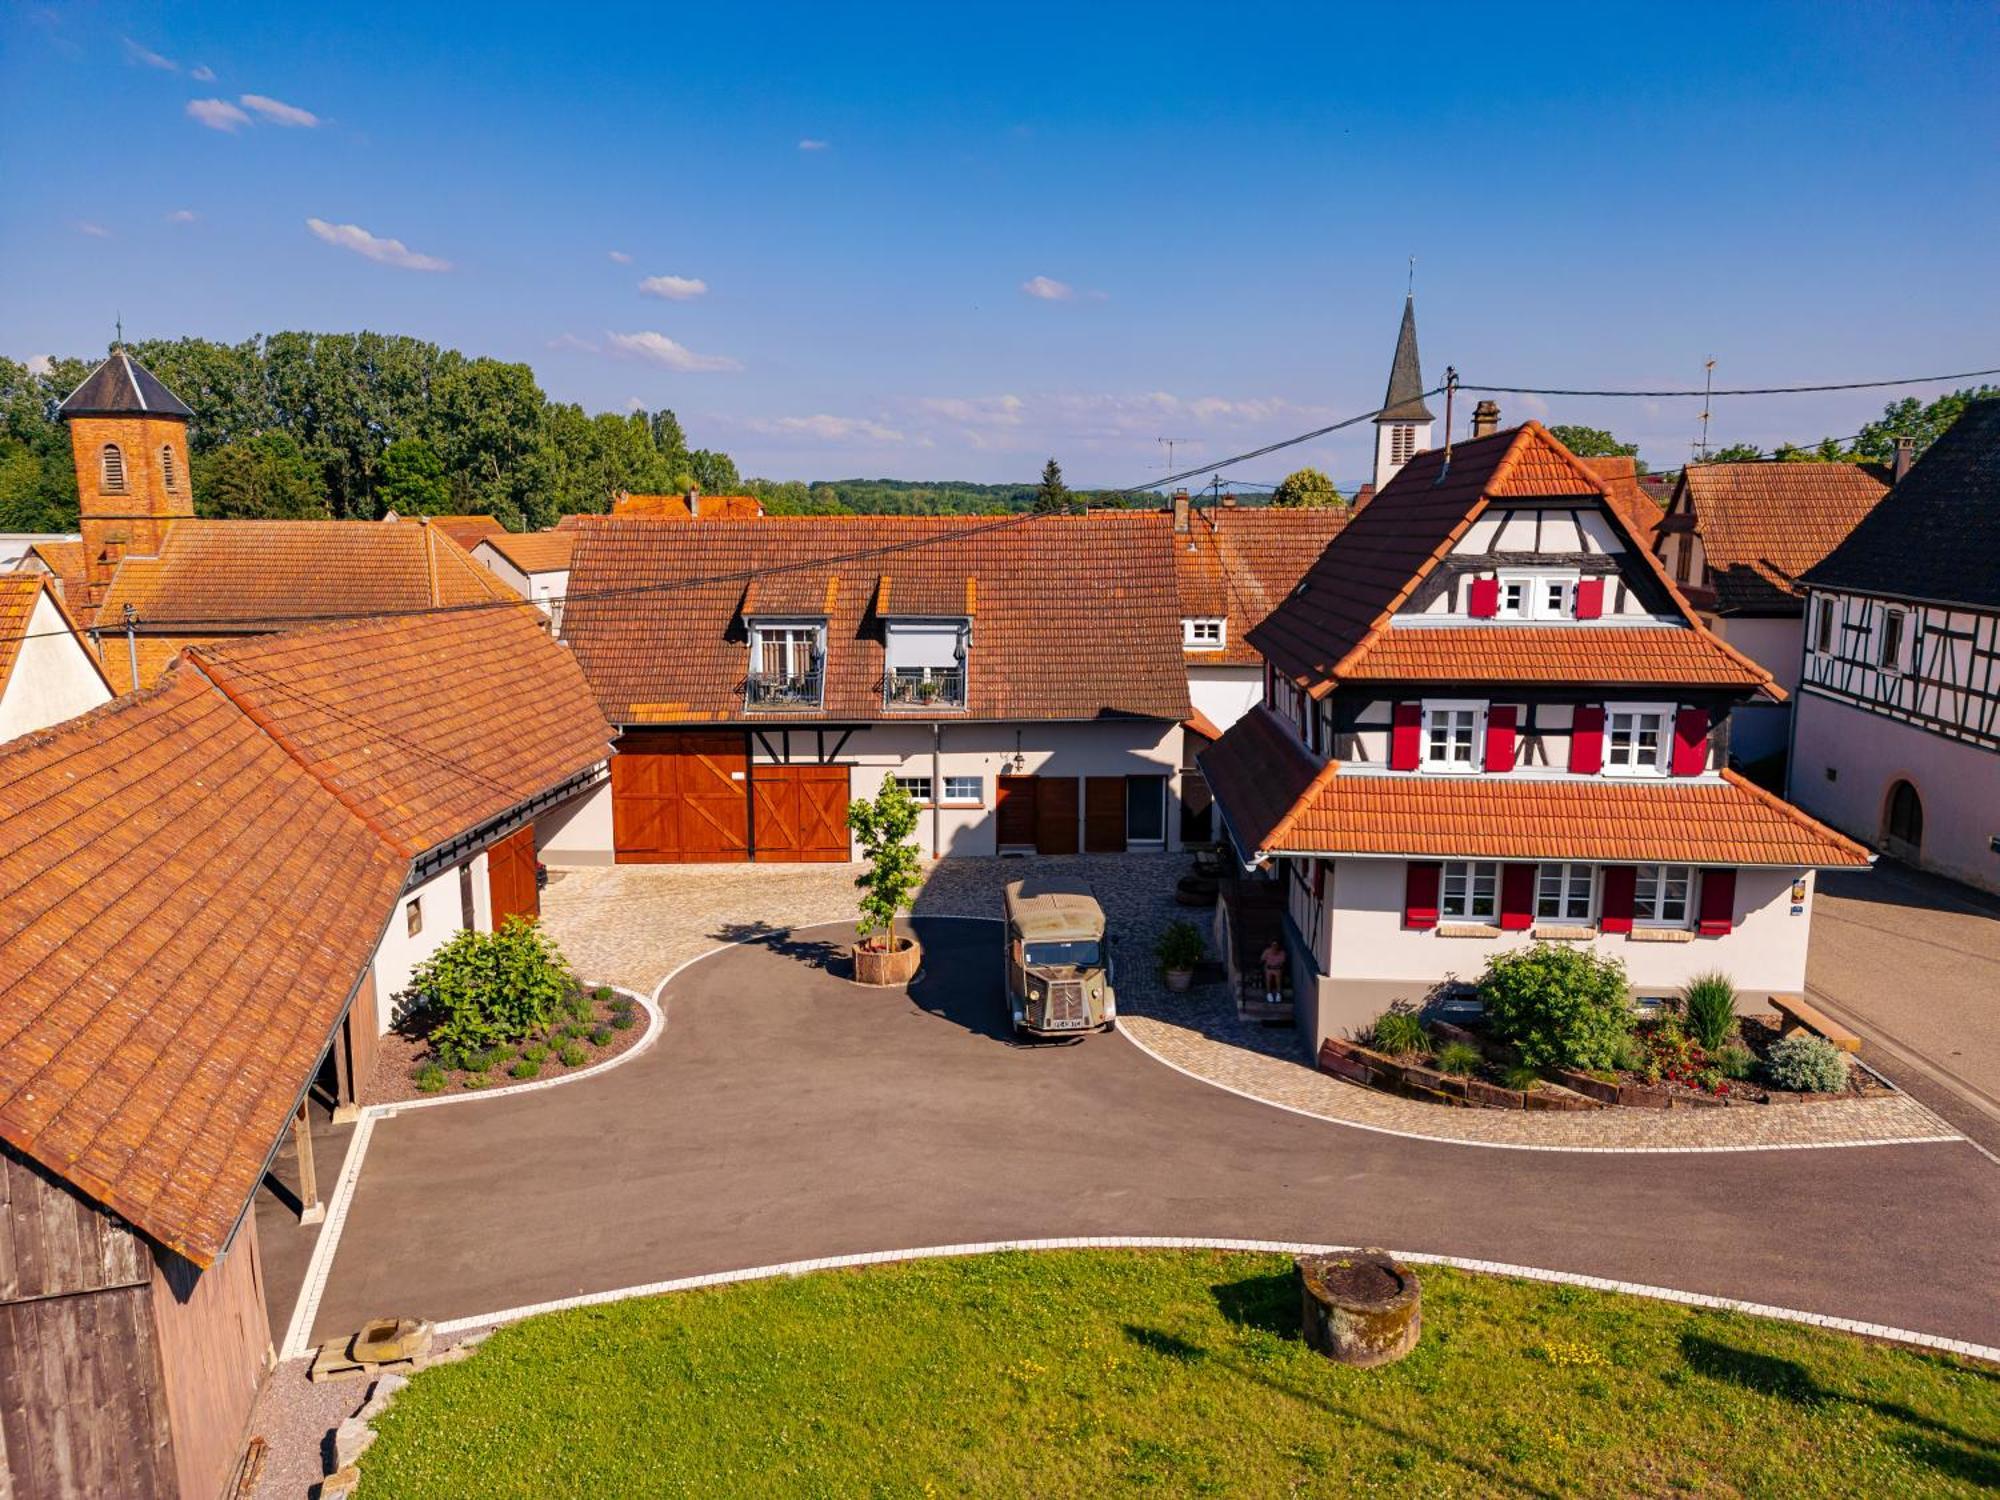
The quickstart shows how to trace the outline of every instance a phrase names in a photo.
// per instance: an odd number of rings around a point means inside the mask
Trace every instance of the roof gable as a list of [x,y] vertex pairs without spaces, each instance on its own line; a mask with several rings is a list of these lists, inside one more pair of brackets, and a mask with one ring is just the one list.
[[62,418],[99,415],[151,416],[182,420],[192,419],[192,410],[122,348],[116,349],[59,405],[57,415]]
[[1174,561],[1184,617],[1224,619],[1224,642],[1221,649],[1191,655],[1191,663],[1256,666],[1261,660],[1248,638],[1251,631],[1288,595],[1354,513],[1345,506],[1308,507],[1226,506],[1195,509],[1188,532],[1173,536]]

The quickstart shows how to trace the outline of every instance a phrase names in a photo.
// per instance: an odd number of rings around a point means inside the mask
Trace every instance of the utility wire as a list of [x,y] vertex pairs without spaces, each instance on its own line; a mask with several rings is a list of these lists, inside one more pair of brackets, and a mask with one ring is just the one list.
[[1457,388],[1462,391],[1554,396],[1622,398],[1692,398],[1807,393],[1883,388],[1960,380],[2000,374],[1999,368],[1894,379],[1777,387],[1662,390],[1545,388],[1477,384],[1461,381]]

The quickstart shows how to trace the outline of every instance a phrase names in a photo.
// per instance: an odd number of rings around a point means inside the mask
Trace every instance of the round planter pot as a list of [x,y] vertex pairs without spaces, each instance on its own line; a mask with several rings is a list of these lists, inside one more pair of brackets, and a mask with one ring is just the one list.
[[1190,989],[1193,977],[1193,970],[1168,969],[1163,974],[1165,984],[1168,990],[1174,992],[1185,992]]
[[1302,1332],[1307,1343],[1336,1362],[1360,1369],[1399,1361],[1415,1347],[1421,1331],[1420,1287],[1416,1274],[1379,1249],[1358,1252],[1301,1256],[1296,1263],[1301,1283]]
[[920,967],[922,952],[920,944],[912,938],[897,937],[892,948],[879,949],[860,944],[854,945],[851,951],[855,981],[862,984],[881,986],[905,985],[913,979]]

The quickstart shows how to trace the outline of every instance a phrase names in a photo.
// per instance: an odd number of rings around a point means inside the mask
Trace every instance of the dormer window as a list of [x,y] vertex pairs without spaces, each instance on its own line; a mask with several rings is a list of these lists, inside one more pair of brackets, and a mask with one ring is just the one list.
[[971,631],[969,618],[950,619],[891,619],[885,623],[884,706],[890,708],[962,710],[966,706],[967,664]]
[[1498,578],[1496,618],[1507,620],[1554,620],[1574,618],[1578,575],[1572,572],[1502,572]]
[[1183,648],[1190,651],[1210,651],[1222,649],[1226,643],[1226,626],[1224,618],[1201,617],[1183,619]]
[[101,468],[102,490],[106,493],[124,493],[126,489],[126,470],[122,450],[116,443],[106,443],[101,450]]
[[1469,774],[1479,770],[1476,748],[1485,705],[1481,702],[1430,700],[1423,704],[1421,769],[1432,773]]
[[745,689],[748,707],[784,707],[819,706],[823,694],[824,626],[816,621],[754,621],[750,628],[750,671]]
[[177,488],[176,468],[174,452],[170,444],[161,448],[161,464],[164,486],[167,490],[171,491]]
[[1672,705],[1625,705],[1608,707],[1605,719],[1604,773],[1608,775],[1627,776],[1662,776],[1667,774],[1674,710]]

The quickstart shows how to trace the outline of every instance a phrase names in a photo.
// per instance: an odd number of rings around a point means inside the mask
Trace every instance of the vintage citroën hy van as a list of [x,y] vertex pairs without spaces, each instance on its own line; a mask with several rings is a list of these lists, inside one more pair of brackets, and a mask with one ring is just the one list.
[[1110,950],[1103,913],[1088,883],[1075,879],[1037,877],[1009,883],[1005,888],[1006,932],[1005,970],[1008,996],[1015,1033],[1032,1036],[1060,1035],[1111,1027],[1116,1013]]

